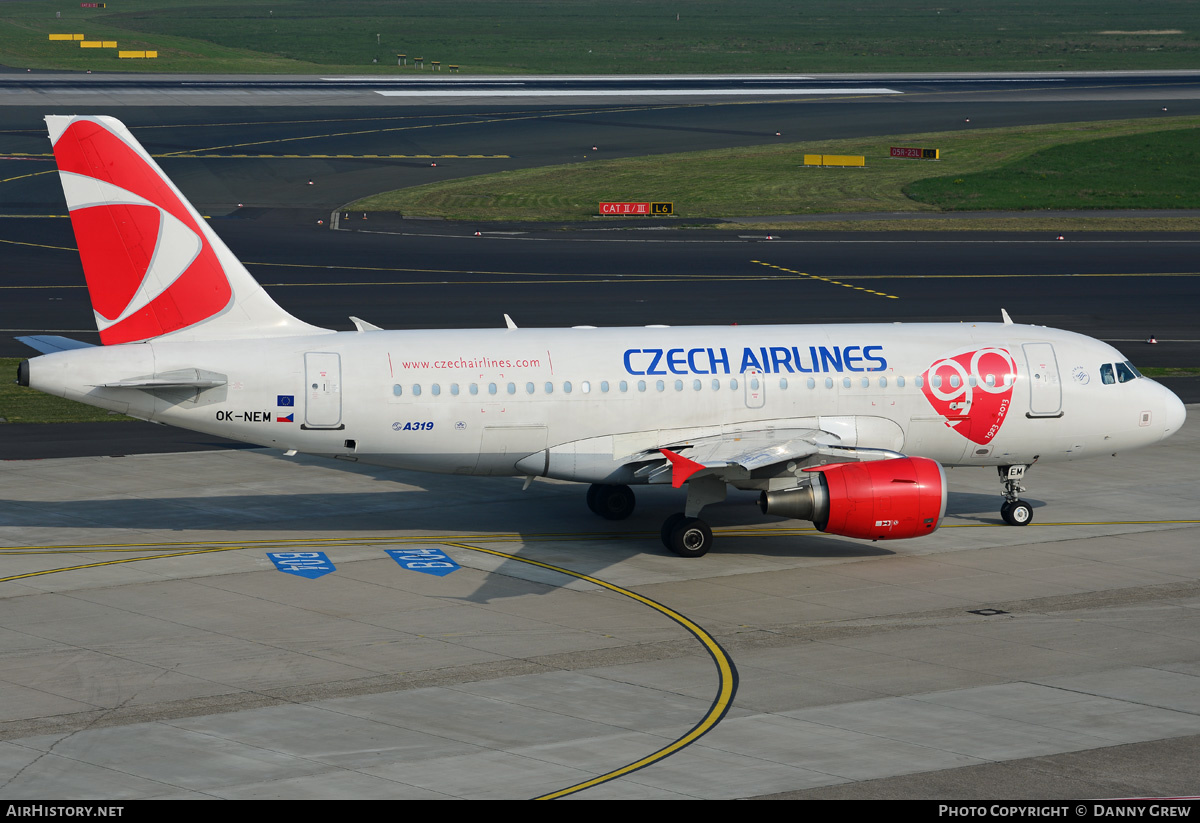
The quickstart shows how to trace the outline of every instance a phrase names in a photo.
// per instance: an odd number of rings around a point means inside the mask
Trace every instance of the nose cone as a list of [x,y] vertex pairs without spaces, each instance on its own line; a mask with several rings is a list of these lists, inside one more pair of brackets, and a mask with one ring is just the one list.
[[1161,439],[1165,439],[1179,430],[1186,420],[1187,410],[1180,398],[1168,389],[1162,386],[1163,402],[1159,419],[1162,429]]

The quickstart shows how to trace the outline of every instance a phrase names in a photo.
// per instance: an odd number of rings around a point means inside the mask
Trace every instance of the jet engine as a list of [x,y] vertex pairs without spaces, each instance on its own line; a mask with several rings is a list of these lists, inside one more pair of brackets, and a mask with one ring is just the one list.
[[947,487],[944,469],[935,460],[921,457],[905,457],[866,462],[831,464],[804,469],[814,475],[808,485],[776,492],[763,492],[758,501],[763,513],[812,521],[819,530],[832,534],[873,540],[910,538],[932,533],[940,526],[946,510]]

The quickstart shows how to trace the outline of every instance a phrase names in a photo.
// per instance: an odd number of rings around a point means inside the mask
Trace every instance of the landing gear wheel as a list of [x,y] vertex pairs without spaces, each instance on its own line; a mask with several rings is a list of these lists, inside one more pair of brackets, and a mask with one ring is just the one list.
[[713,537],[711,529],[702,519],[685,517],[672,531],[668,548],[677,555],[691,558],[704,556],[710,549],[713,542]]
[[589,508],[595,513],[609,520],[621,520],[626,518],[633,512],[635,504],[635,497],[631,489],[624,485],[604,485],[596,484],[589,487],[587,498]]
[[663,544],[667,549],[672,549],[671,536],[675,528],[686,519],[686,514],[679,512],[669,516],[663,523],[660,532],[660,536]]
[[1005,502],[1001,509],[1001,515],[1005,522],[1013,526],[1024,526],[1029,524],[1032,519],[1032,509],[1030,505],[1024,501],[1020,500]]

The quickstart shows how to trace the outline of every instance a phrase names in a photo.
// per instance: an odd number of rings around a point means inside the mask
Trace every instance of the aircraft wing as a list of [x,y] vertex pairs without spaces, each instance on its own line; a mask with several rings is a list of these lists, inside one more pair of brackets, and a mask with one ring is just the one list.
[[[820,453],[839,448],[841,440],[837,435],[818,429],[768,429],[744,431],[687,440],[658,450],[667,460],[666,464],[659,463],[644,467],[649,475],[648,482],[667,482],[667,473],[673,486],[678,488],[693,475],[703,471],[729,481],[748,479],[753,471],[789,461],[801,461]],[[842,460],[862,459],[846,455]]]

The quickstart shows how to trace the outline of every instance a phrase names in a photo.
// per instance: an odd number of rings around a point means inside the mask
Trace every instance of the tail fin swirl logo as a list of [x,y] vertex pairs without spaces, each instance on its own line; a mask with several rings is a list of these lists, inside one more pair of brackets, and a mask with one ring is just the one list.
[[191,326],[223,311],[231,303],[232,289],[194,211],[186,205],[155,163],[99,120],[82,118],[72,122],[53,144],[102,342],[106,345],[144,340]]
[[922,392],[935,410],[947,418],[946,424],[961,435],[978,444],[988,444],[999,431],[1011,406],[1012,393],[1017,374],[1016,364],[1011,354],[1003,348],[983,348],[962,353],[936,361],[923,374]]

